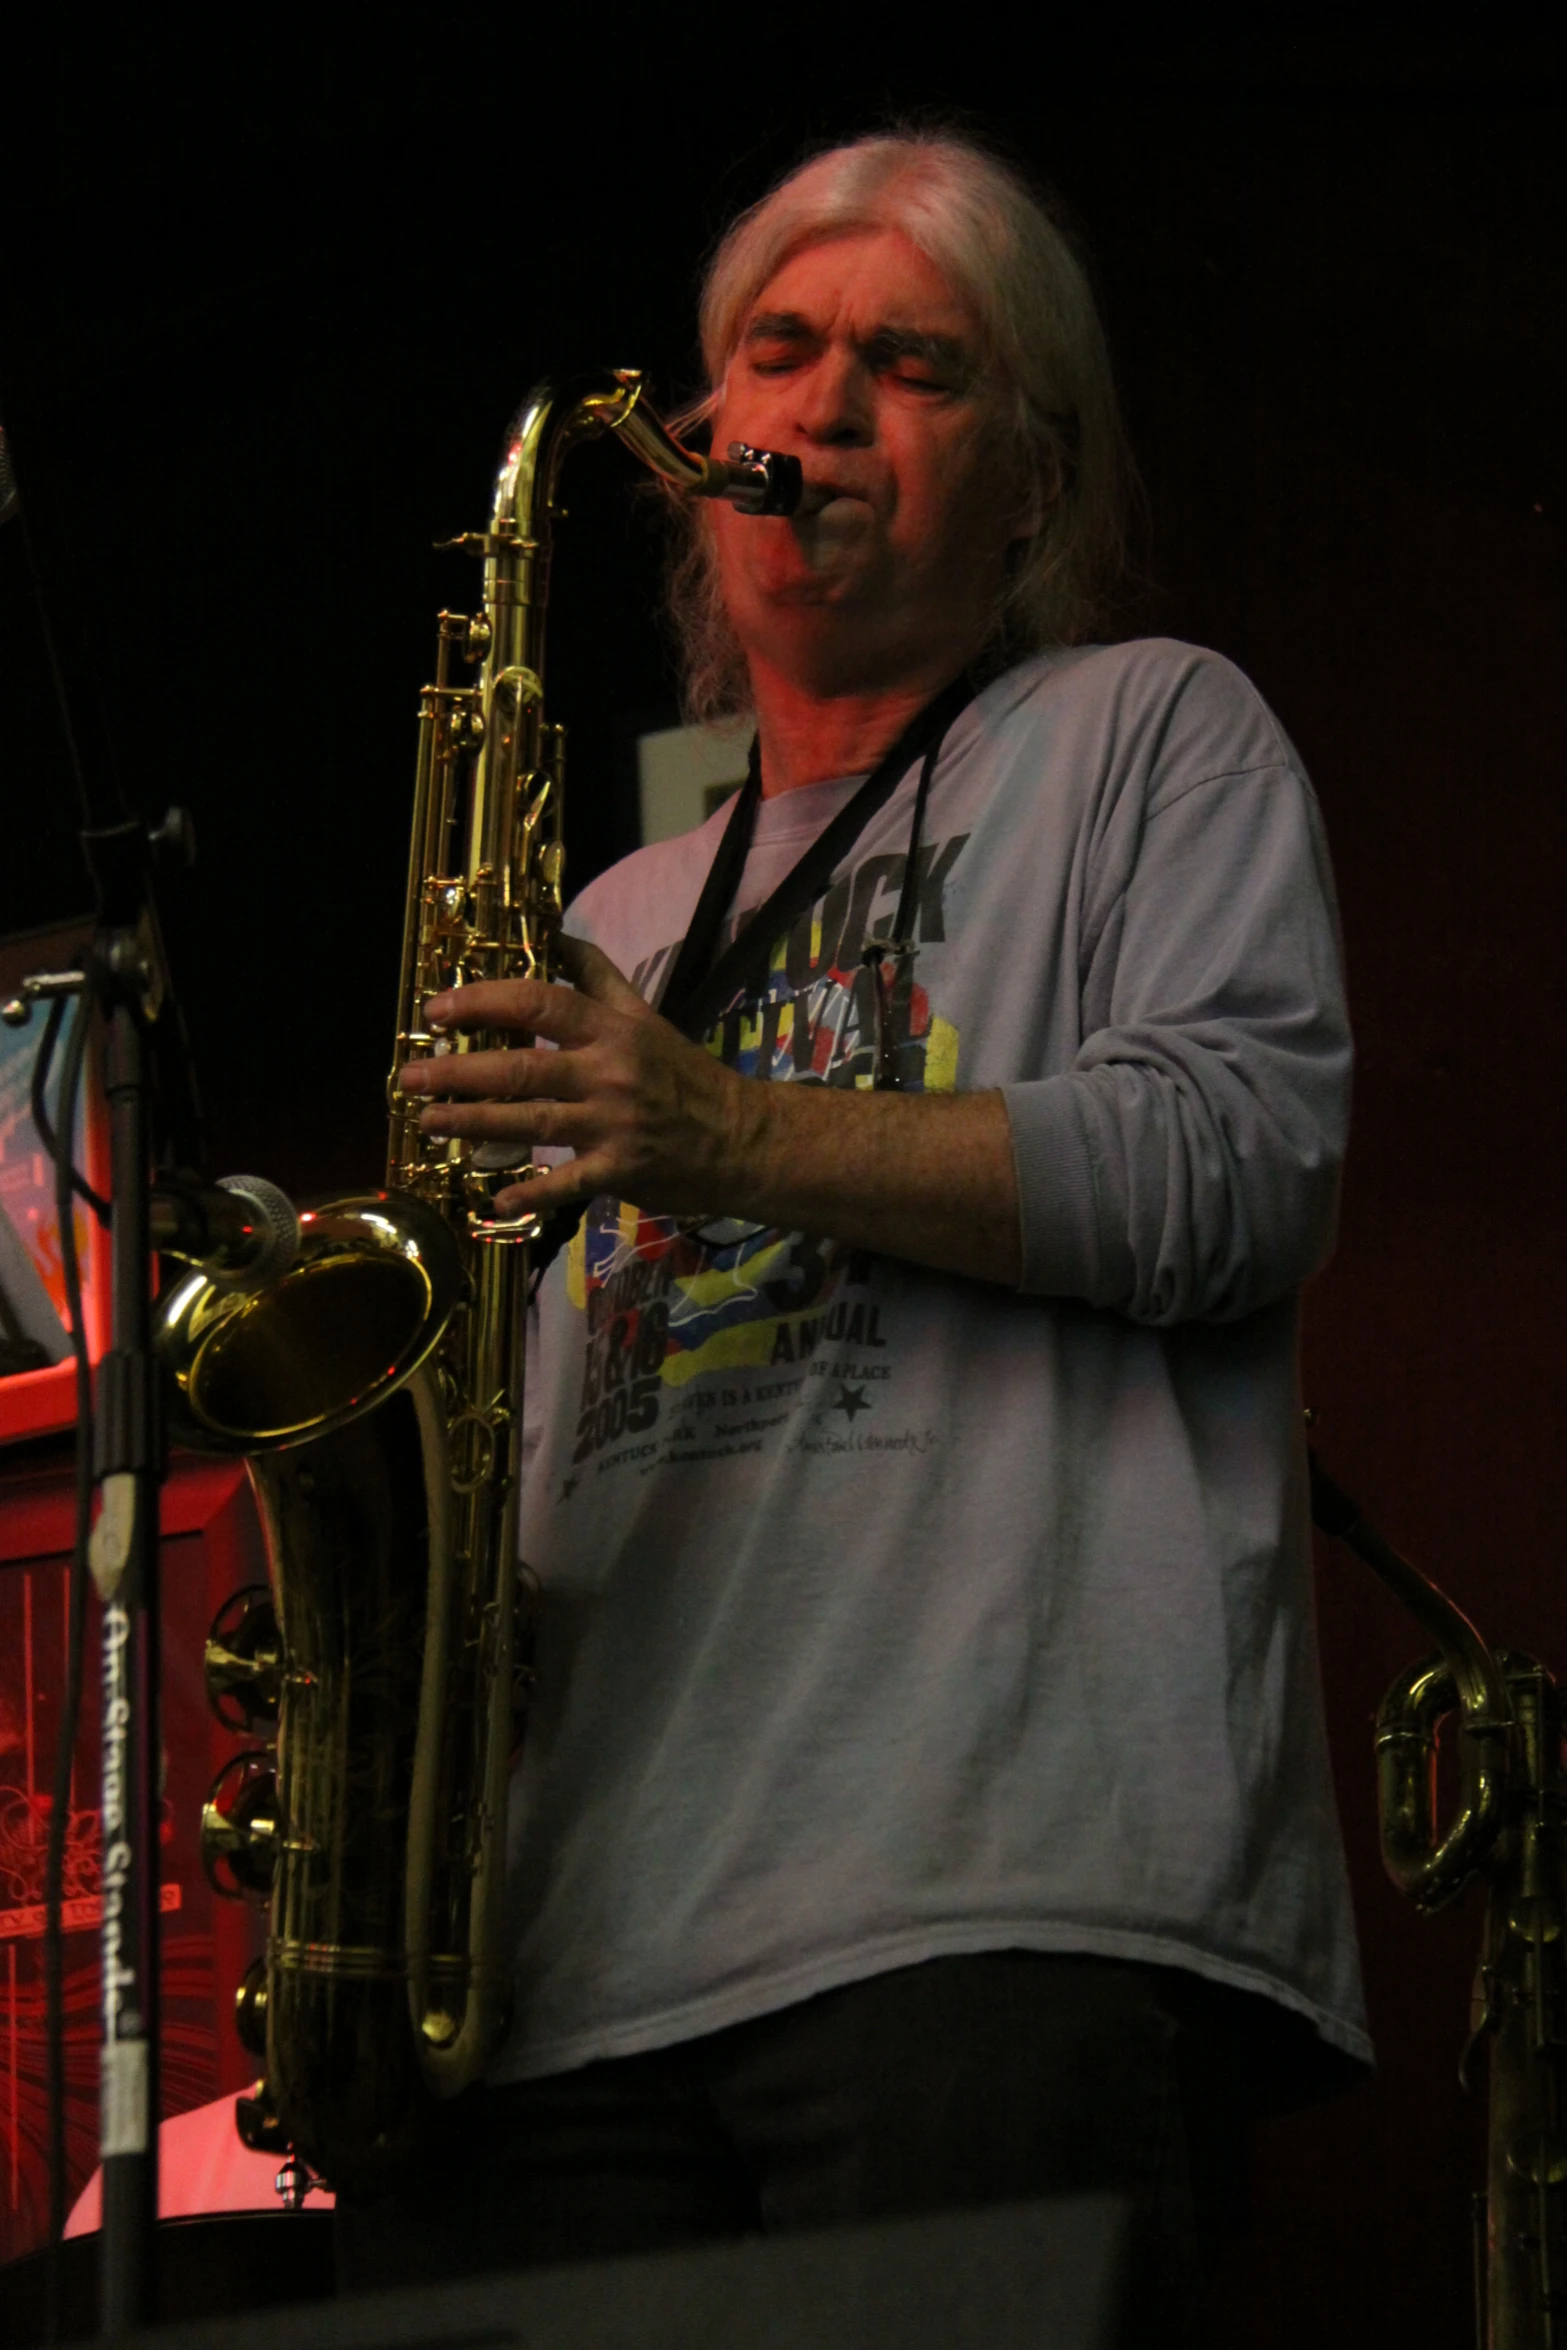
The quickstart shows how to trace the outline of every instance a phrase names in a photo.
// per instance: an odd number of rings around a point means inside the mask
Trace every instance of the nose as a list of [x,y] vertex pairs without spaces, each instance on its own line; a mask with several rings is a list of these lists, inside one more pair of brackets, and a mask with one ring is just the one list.
[[874,439],[874,417],[868,374],[853,352],[829,345],[814,364],[796,378],[795,424],[805,438],[821,447],[866,447]]

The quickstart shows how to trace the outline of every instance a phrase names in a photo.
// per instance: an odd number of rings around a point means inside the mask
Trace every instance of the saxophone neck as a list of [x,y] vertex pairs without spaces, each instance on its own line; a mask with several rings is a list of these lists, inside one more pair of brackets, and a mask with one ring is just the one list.
[[799,458],[734,441],[721,460],[678,441],[646,396],[645,380],[639,370],[621,369],[555,384],[546,380],[531,391],[511,422],[497,473],[488,530],[441,543],[485,556],[485,608],[493,637],[487,659],[489,675],[522,668],[542,680],[544,622],[548,601],[550,555],[562,465],[575,444],[612,433],[636,460],[678,497],[722,499],[747,516],[787,516],[812,510],[820,497],[805,486]]
[[621,368],[606,375],[580,379],[557,395],[547,383],[532,392],[514,421],[497,478],[492,531],[499,538],[541,540],[554,513],[559,468],[568,450],[581,440],[611,432],[636,460],[678,496],[722,499],[749,516],[786,516],[811,509],[816,501],[805,486],[799,458],[733,441],[724,459],[712,456],[681,443],[651,404],[641,371]]

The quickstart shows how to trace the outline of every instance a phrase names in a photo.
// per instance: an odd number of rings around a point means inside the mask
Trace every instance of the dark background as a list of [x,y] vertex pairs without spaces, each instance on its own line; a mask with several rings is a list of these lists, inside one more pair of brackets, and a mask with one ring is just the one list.
[[[1254,676],[1298,742],[1324,801],[1339,874],[1361,1060],[1341,1248],[1308,1302],[1307,1374],[1325,1456],[1389,1534],[1451,1588],[1489,1634],[1567,1668],[1558,1405],[1562,1324],[1562,108],[1558,49],[1519,20],[1464,40],[1347,17],[1235,36],[1061,33],[1020,52],[1015,32],[900,69],[890,28],[873,67],[780,20],[681,40],[681,68],[648,65],[618,18],[541,54],[521,13],[477,27],[250,48],[233,66],[143,27],[121,53],[55,60],[28,87],[6,234],[5,381],[25,487],[28,440],[64,519],[127,795],[149,817],[177,798],[195,812],[201,861],[166,909],[218,1169],[254,1167],[303,1192],[378,1169],[417,691],[438,603],[464,604],[471,577],[429,542],[481,522],[502,425],[534,377],[581,361],[645,365],[666,395],[692,384],[694,271],[713,234],[811,139],[852,133],[895,108],[960,107],[1034,166],[1078,223],[1102,294],[1152,517],[1143,625],[1220,646]],[[1471,1906],[1426,1925],[1400,1905],[1376,1862],[1369,1717],[1420,1637],[1353,1560],[1323,1552],[1319,1587],[1328,1708],[1382,2069],[1374,2086],[1264,2133],[1252,2236],[1230,2263],[1226,2339],[1274,2344],[1468,2341],[1467,2192],[1479,2175],[1479,2116],[1455,2085],[1479,1920]],[[673,716],[673,687],[655,619],[657,548],[619,457],[580,464],[555,587],[551,704],[570,723],[572,881],[633,845],[633,735]],[[0,934],[84,906],[71,785],[15,529],[0,534]]]

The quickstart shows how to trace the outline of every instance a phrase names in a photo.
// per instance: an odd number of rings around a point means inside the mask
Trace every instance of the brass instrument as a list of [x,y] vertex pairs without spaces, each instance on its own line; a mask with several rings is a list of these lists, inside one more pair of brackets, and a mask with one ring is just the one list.
[[649,408],[639,375],[625,371],[528,398],[508,434],[487,529],[448,543],[483,559],[483,609],[439,616],[436,678],[423,692],[392,1079],[386,1188],[307,1210],[293,1268],[258,1289],[191,1270],[164,1296],[157,1331],[180,1442],[246,1456],[267,1543],[270,1590],[238,1595],[216,1622],[207,1649],[208,1688],[221,1719],[260,1738],[221,1774],[203,1813],[203,1856],[219,1891],[269,1900],[267,1949],[239,1992],[238,2024],[266,2070],[236,2115],[247,2144],[290,2155],[279,2190],[296,2202],[312,2172],[352,2189],[408,2150],[427,2098],[452,2096],[481,2074],[506,2020],[502,1904],[507,1783],[518,1711],[517,1476],[523,1315],[536,1218],[496,1214],[495,1189],[527,1174],[526,1152],[427,1139],[394,1080],[407,1059],[516,1041],[486,1033],[435,1039],[421,1017],[428,996],[462,982],[553,976],[561,911],[563,729],[545,719],[543,677],[551,542],[563,461],[583,441],[612,434],[671,489],[763,515],[795,512],[803,493],[798,460],[733,444],[726,463],[681,447]]
[[[1508,1649],[1491,1649],[1452,1601],[1386,1543],[1313,1462],[1313,1513],[1323,1530],[1345,1541],[1399,1597],[1439,1645],[1395,1680],[1379,1707],[1375,1732],[1382,1859],[1393,1882],[1427,1915],[1447,1905],[1478,1878],[1486,1885],[1486,1906],[1462,2076],[1481,2047],[1488,2065],[1487,2186],[1476,2202],[1476,2313],[1479,2350],[1552,2350],[1567,2339],[1567,1842],[1564,1838],[1563,1701],[1555,1680],[1537,1660]],[[1457,1807],[1444,1831],[1437,1817],[1437,1736],[1450,1720],[1459,1734]]]

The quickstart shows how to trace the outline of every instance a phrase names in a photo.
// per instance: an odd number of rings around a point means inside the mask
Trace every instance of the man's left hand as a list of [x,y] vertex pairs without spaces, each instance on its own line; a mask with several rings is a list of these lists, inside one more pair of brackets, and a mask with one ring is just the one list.
[[495,1205],[504,1214],[579,1206],[600,1193],[635,1201],[645,1211],[675,1215],[723,1211],[722,1191],[744,1162],[748,1106],[746,1082],[653,1011],[601,950],[585,941],[562,938],[561,957],[571,988],[538,981],[481,982],[429,1000],[425,1009],[431,1024],[445,1029],[509,1031],[545,1040],[544,1045],[454,1053],[412,1063],[399,1074],[404,1092],[447,1096],[421,1113],[421,1128],[431,1135],[572,1150],[573,1160],[501,1193]]
[[495,1207],[505,1215],[580,1207],[601,1192],[658,1215],[738,1218],[778,1229],[809,1232],[942,1271],[1015,1285],[1021,1268],[1020,1202],[1003,1094],[914,1095],[741,1077],[654,1012],[601,951],[581,940],[561,940],[562,963],[573,987],[530,981],[476,984],[428,1001],[425,1013],[439,1028],[512,1032],[545,1042],[445,1055],[413,1063],[399,1075],[406,1093],[435,1097],[420,1119],[429,1134],[573,1151],[573,1159],[499,1193]]

